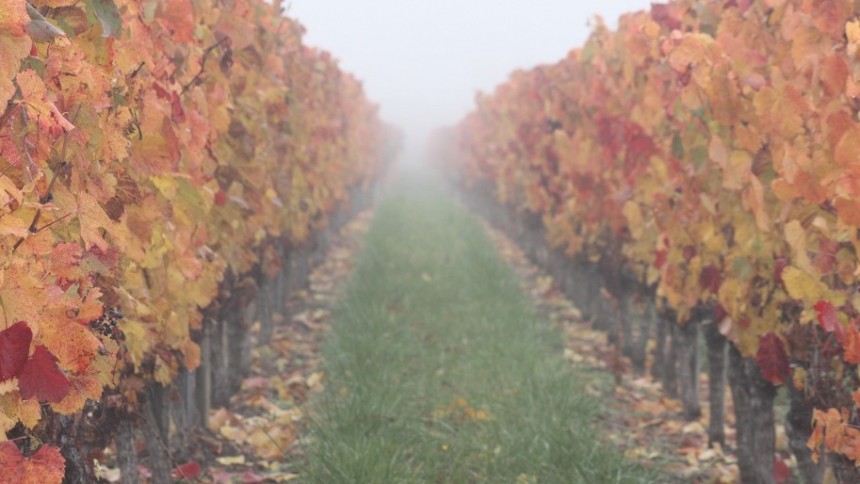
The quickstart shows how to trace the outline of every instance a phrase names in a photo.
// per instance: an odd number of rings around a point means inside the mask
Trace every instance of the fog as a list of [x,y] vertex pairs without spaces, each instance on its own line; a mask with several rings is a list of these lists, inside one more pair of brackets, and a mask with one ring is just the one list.
[[401,127],[406,135],[403,160],[417,160],[427,134],[436,127],[455,123],[471,109],[476,91],[488,92],[506,79],[511,71],[561,59],[572,48],[581,46],[589,34],[593,16],[600,15],[612,29],[621,13],[650,8],[651,0],[607,0],[600,2],[584,2],[580,0],[431,0],[427,1],[391,0],[292,0],[287,12],[307,27],[307,43],[330,51],[340,62],[341,66],[361,79],[370,98],[380,104],[383,118]]

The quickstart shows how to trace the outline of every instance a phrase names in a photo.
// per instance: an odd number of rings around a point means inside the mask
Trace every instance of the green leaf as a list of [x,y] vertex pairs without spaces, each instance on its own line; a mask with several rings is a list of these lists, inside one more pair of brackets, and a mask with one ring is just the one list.
[[683,142],[679,134],[675,133],[672,140],[672,154],[677,158],[682,159],[684,155],[684,149]]
[[102,37],[118,37],[121,31],[122,25],[121,17],[117,7],[113,0],[85,0],[88,17],[92,23],[96,19],[100,22],[102,29]]
[[747,281],[752,278],[753,274],[752,268],[748,260],[743,257],[739,257],[732,262],[732,272],[738,279],[742,280]]

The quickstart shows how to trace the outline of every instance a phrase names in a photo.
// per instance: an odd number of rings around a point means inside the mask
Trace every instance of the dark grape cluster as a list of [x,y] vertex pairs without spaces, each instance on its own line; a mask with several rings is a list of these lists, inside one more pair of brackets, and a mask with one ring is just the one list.
[[124,334],[121,329],[118,328],[118,321],[124,317],[119,308],[105,305],[103,314],[99,318],[89,322],[89,326],[94,330],[100,333],[105,337],[109,337],[115,341],[123,341],[125,338]]

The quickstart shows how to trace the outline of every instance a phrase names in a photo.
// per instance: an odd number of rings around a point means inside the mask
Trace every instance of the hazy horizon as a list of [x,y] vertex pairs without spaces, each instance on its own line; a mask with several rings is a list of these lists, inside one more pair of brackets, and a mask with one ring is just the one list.
[[306,40],[308,44],[331,52],[341,66],[361,80],[369,97],[380,105],[382,118],[403,128],[406,135],[405,158],[414,159],[422,147],[426,135],[436,127],[455,123],[473,108],[476,91],[488,92],[507,79],[511,71],[560,60],[571,49],[582,45],[591,31],[589,22],[599,14],[611,28],[615,29],[617,18],[623,13],[650,8],[651,0],[612,0],[595,4],[559,0],[505,1],[500,2],[491,0],[416,2],[373,0],[350,2],[343,0],[292,0],[287,7],[288,15],[298,19],[307,29]]

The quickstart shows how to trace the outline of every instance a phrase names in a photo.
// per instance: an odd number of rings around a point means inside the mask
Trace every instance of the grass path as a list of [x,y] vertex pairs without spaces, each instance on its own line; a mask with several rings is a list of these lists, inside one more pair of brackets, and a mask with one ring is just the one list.
[[328,376],[326,393],[318,399],[316,421],[307,442],[308,462],[304,475],[311,483],[487,482],[492,483],[596,483],[660,481],[654,474],[625,462],[615,451],[596,443],[595,428],[590,424],[599,404],[582,393],[577,373],[563,362],[560,336],[536,317],[513,272],[499,261],[480,225],[430,186],[413,186],[387,196],[378,210],[355,271],[334,313],[334,326],[323,351]]

